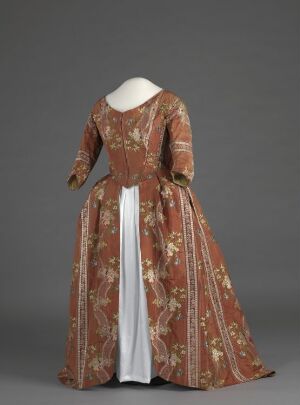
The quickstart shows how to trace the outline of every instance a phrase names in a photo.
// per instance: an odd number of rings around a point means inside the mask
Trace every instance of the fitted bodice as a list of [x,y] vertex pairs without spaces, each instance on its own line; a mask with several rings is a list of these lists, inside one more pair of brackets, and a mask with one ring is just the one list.
[[68,179],[68,183],[72,189],[79,188],[85,182],[97,159],[103,146],[107,150],[109,161],[109,175],[122,186],[129,187],[160,174],[181,185],[187,186],[192,180],[194,173],[194,166],[192,148],[192,134],[189,117],[186,106],[182,99],[170,90],[163,89],[138,106],[122,112],[111,107],[104,96],[96,101],[88,117],[75,161]]
[[103,96],[99,101],[98,108],[94,115],[94,119],[98,128],[109,157],[109,169],[112,176],[121,184],[128,187],[144,179],[152,177],[157,169],[161,168],[163,164],[162,159],[162,142],[164,138],[165,127],[164,116],[161,112],[161,100],[164,90],[161,90],[152,97],[137,107],[121,112],[111,107]]

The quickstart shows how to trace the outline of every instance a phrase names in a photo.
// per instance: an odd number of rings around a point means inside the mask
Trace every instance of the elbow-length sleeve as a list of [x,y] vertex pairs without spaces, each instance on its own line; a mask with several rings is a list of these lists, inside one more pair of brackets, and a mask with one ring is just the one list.
[[84,184],[88,177],[96,162],[101,150],[103,146],[103,142],[93,116],[93,110],[89,114],[86,122],[84,128],[77,153],[72,167],[67,177],[67,182],[69,189],[73,190],[77,190]]
[[176,97],[175,101],[170,108],[167,114],[166,121],[166,125],[169,136],[169,146],[171,158],[170,167],[170,172],[174,183],[178,184],[184,187],[188,186],[191,182],[194,176],[194,163],[192,141],[192,130],[188,110],[186,104],[180,97]]

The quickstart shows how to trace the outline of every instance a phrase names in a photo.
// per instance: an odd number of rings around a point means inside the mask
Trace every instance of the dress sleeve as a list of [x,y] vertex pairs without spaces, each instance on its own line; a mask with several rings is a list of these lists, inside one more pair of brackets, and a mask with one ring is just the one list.
[[67,177],[67,182],[69,189],[73,190],[77,190],[84,184],[88,177],[96,162],[101,150],[103,146],[103,142],[93,117],[93,113],[92,110],[89,114],[86,122],[84,128],[77,153],[71,169]]
[[192,132],[190,120],[186,104],[180,97],[176,97],[175,101],[172,104],[167,114],[166,120],[166,124],[169,135],[169,146],[171,158],[171,165],[170,170],[173,182],[185,187],[189,185],[194,176],[194,165],[192,141]]

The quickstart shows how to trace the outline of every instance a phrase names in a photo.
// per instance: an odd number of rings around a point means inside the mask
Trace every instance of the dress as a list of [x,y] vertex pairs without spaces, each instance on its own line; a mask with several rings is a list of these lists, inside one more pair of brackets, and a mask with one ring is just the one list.
[[78,216],[71,282],[68,330],[65,349],[65,363],[56,376],[65,385],[80,389],[102,384],[110,380],[115,372],[122,381],[136,378],[147,382],[155,375],[179,385],[207,390],[241,383],[275,374],[274,370],[266,368],[257,351],[232,283],[223,254],[213,234],[197,197],[190,186],[194,176],[194,160],[191,125],[186,102],[171,90],[163,89],[137,107],[121,112],[112,108],[104,96],[95,102],[88,116],[75,160],[66,181],[72,190],[78,189],[85,183],[104,145],[109,156],[109,172],[92,186]]

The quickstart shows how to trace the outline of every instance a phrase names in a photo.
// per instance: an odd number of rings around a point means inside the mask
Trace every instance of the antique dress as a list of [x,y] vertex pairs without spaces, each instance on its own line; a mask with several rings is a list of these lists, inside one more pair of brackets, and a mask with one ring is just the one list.
[[132,379],[148,382],[155,375],[177,384],[207,390],[240,383],[276,374],[274,370],[266,368],[259,356],[231,281],[223,254],[210,228],[199,201],[190,186],[194,173],[194,166],[191,123],[185,101],[171,90],[163,89],[138,106],[122,112],[110,107],[104,95],[95,102],[88,116],[75,160],[67,179],[70,189],[75,190],[84,185],[104,145],[109,156],[109,172],[92,186],[78,216],[70,295],[68,332],[65,347],[65,364],[56,375],[63,384],[79,389],[106,383],[116,373],[121,382]]

